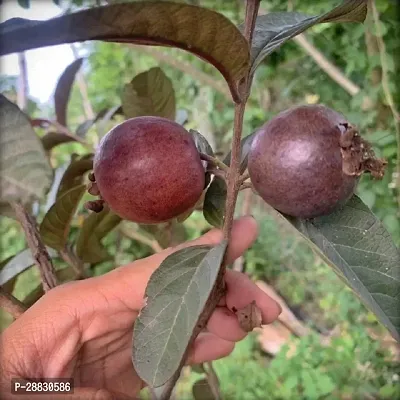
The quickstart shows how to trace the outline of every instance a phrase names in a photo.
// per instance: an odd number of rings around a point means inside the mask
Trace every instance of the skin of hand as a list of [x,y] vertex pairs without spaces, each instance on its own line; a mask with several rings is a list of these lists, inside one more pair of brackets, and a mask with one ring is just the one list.
[[[217,244],[223,239],[221,230],[214,229],[197,239],[118,268],[102,276],[66,283],[49,291],[2,333],[0,345],[2,350],[0,356],[1,391],[2,399],[27,399],[26,395],[19,396],[11,394],[11,378],[74,377],[74,395],[52,395],[51,399],[89,399],[93,400],[134,399],[144,385],[132,366],[131,353],[133,324],[142,306],[146,285],[151,275],[165,257],[177,250],[191,245]],[[272,323],[281,312],[280,306],[253,283],[246,275],[228,269],[225,277],[227,292],[208,322],[206,331],[199,335],[190,351],[187,364],[196,364],[224,357],[231,353],[235,344],[246,336],[232,311],[232,307],[239,309],[255,300],[261,310],[264,324]],[[232,263],[252,245],[258,234],[256,221],[251,217],[243,217],[234,222],[228,250],[228,263]]]

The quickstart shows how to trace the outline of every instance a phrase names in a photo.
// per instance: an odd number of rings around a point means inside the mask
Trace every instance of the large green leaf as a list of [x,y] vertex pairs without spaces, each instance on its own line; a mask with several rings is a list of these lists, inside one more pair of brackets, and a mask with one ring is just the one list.
[[250,57],[248,43],[238,29],[224,16],[214,11],[208,9],[186,4],[180,4],[161,2],[138,2],[127,4],[118,4],[92,8],[61,16],[45,21],[33,21],[19,18],[15,18],[0,24],[0,34],[2,38],[2,45],[0,49],[0,55],[4,55],[40,47],[91,40],[96,40],[177,47],[191,52],[214,65],[222,74],[228,83],[233,97],[236,102],[240,101],[238,83],[247,73]]
[[306,220],[288,218],[301,233],[315,245],[321,255],[337,273],[356,293],[366,305],[389,330],[395,339],[400,341],[400,252],[393,242],[389,234],[382,224],[362,201],[356,195],[343,208],[327,216]]
[[81,228],[76,245],[76,255],[84,262],[95,264],[104,261],[110,258],[108,253],[101,243],[101,240],[120,223],[121,218],[114,214],[109,209],[105,207],[100,213],[91,213],[85,220]]
[[227,189],[226,182],[222,178],[218,177],[214,177],[214,178],[206,192],[203,205],[203,213],[204,217],[208,223],[215,227],[220,228],[223,226],[225,211],[225,205],[227,193]]
[[141,378],[152,387],[161,386],[171,378],[179,367],[182,359],[184,357],[194,329],[212,290],[228,243],[224,242],[217,246],[194,246],[177,251],[166,258],[152,275],[147,286],[145,294],[146,304],[136,320],[134,327],[133,354],[133,361],[136,371]]
[[41,199],[50,186],[52,181],[52,171],[44,150],[38,137],[34,131],[28,118],[18,107],[1,94],[0,97],[0,201],[4,202],[17,201],[26,204],[34,198]]
[[290,39],[311,27],[319,23],[336,22],[364,22],[367,12],[367,0],[344,0],[342,4],[330,11],[320,16],[311,16],[296,12],[272,12],[266,15],[262,15],[257,17],[252,44],[251,55],[252,70],[253,72],[262,61],[267,56]]
[[171,81],[159,67],[155,67],[135,76],[131,82],[125,85],[122,96],[122,106],[124,114],[126,118],[132,118],[140,116],[147,116],[149,115],[163,117],[174,121],[176,111],[175,92]]
[[86,185],[80,185],[63,193],[50,208],[46,214],[40,226],[40,233],[44,243],[49,246],[59,251],[64,249],[67,241],[71,221],[81,199],[86,190]]
[[79,158],[71,160],[70,164],[66,170],[60,182],[57,193],[57,199],[67,191],[83,183],[85,173],[93,169],[93,154],[89,154]]
[[[14,285],[19,274],[20,274],[35,264],[35,261],[33,257],[30,248],[21,251],[14,256],[10,257],[6,260],[0,264],[0,285],[4,287],[4,289],[10,293],[12,292]],[[57,257],[57,253],[51,248],[47,247],[47,250],[51,258]]]
[[83,60],[82,58],[78,58],[69,65],[64,71],[58,81],[55,92],[54,96],[56,119],[57,117],[57,122],[64,126],[68,126],[67,123],[67,111],[70,94],[75,77],[76,74],[79,70],[82,64]]

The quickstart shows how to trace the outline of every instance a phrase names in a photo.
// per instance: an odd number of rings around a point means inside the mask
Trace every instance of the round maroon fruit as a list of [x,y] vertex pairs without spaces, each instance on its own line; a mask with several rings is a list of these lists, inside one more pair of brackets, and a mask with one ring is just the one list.
[[257,193],[270,205],[284,214],[304,218],[311,218],[331,213],[336,207],[345,204],[354,192],[361,174],[366,171],[371,172],[374,177],[382,178],[385,161],[376,159],[368,142],[361,138],[356,129],[339,113],[322,105],[306,105],[292,108],[280,113],[260,128],[252,144],[248,159],[248,170],[253,185]]
[[145,116],[130,119],[118,125],[108,132],[101,141],[94,158],[94,175],[97,187],[103,200],[107,203],[111,210],[123,218],[134,222],[148,224],[164,222],[173,219],[194,206],[199,199],[204,188],[205,178],[205,171],[194,141],[188,132],[180,125],[170,120],[158,117]]

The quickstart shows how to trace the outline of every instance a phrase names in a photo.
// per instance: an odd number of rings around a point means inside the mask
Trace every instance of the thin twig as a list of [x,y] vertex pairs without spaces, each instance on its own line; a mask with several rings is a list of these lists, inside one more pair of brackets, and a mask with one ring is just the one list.
[[254,188],[251,182],[243,182],[240,187],[240,190],[251,189],[255,190],[254,189]]
[[63,260],[69,265],[70,265],[77,275],[77,279],[83,278],[87,274],[85,274],[83,262],[79,258],[72,250],[69,246],[65,246],[65,248],[59,252],[60,255]]
[[352,96],[354,96],[360,91],[360,87],[355,84],[342,73],[338,67],[337,67],[325,57],[323,53],[322,53],[309,42],[304,34],[300,34],[292,38],[316,63],[324,72]]
[[[239,104],[235,104],[234,133],[232,144],[231,160],[228,175],[226,209],[224,224],[223,228],[224,238],[229,240],[233,221],[235,207],[239,188],[240,164],[240,144],[245,106],[249,93],[250,87],[249,70],[244,83],[244,92],[242,92],[242,102]],[[165,400],[169,399],[175,385],[180,376],[181,370],[187,357],[189,349],[192,347],[196,338],[206,325],[208,320],[222,297],[226,292],[224,277],[226,268],[225,262],[223,262],[218,272],[218,275],[210,295],[193,331],[187,348],[179,366],[175,373],[168,383],[160,399]],[[244,30],[246,39],[251,43],[254,26],[259,6],[259,0],[247,0],[246,9],[245,25]]]
[[383,90],[386,100],[393,116],[396,133],[397,147],[396,184],[398,192],[397,200],[400,207],[400,115],[396,107],[390,88],[390,83],[389,70],[387,60],[385,41],[382,39],[383,35],[382,29],[380,23],[380,17],[374,1],[370,0],[368,5],[372,15],[372,19],[375,25],[377,33],[376,38],[380,57],[382,74],[381,81]]
[[26,310],[27,309],[25,305],[13,296],[5,291],[0,285],[0,308],[1,308],[5,310],[9,313],[16,319],[23,314]]
[[[230,168],[227,179],[227,197],[225,207],[225,216],[223,230],[224,234],[224,238],[229,240],[231,230],[234,216],[234,212],[238,193],[240,186],[239,182],[240,178],[240,152],[241,148],[240,144],[242,135],[243,121],[246,103],[249,95],[251,83],[251,77],[249,73],[246,78],[246,83],[245,91],[242,102],[239,104],[235,104],[234,129],[234,133],[232,143],[230,166]],[[244,29],[244,35],[251,48],[251,43],[256,19],[258,12],[260,0],[248,0],[246,4],[246,13]]]
[[225,172],[227,172],[229,171],[229,167],[227,165],[217,158],[203,153],[200,153],[200,158],[205,161],[206,161],[211,164]]
[[240,176],[239,181],[240,183],[244,183],[246,180],[250,178],[249,172],[247,171],[246,171]]
[[57,282],[56,273],[50,257],[45,246],[44,246],[37,228],[35,219],[26,211],[22,204],[16,202],[12,202],[11,205],[15,213],[17,219],[21,225],[25,233],[26,239],[34,260],[35,260],[39,268],[43,289],[45,292],[57,286]]
[[148,238],[140,233],[140,232],[133,230],[135,229],[130,229],[122,224],[120,228],[120,232],[124,235],[130,238],[148,246],[151,247],[154,252],[157,253],[163,250],[163,249],[160,245],[157,240]]
[[[83,107],[85,115],[87,120],[94,119],[95,115],[89,98],[87,85],[85,79],[83,72],[80,69],[77,73],[77,81],[79,89],[82,99]],[[74,44],[71,44],[70,47],[73,53],[75,60],[79,59],[79,55],[77,49]]]
[[206,378],[214,397],[214,400],[220,400],[221,398],[220,388],[219,384],[219,380],[217,375],[213,367],[212,362],[206,362],[205,365],[207,365],[207,370],[205,367],[204,369],[206,374]]
[[209,172],[214,175],[214,176],[219,177],[226,181],[226,176],[227,174],[223,171],[219,169],[210,168],[212,169],[208,169],[208,173]]

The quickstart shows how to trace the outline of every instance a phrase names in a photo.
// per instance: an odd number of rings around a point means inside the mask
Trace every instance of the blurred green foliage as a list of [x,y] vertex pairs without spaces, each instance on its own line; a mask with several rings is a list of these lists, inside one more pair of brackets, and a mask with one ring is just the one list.
[[[339,279],[303,242],[274,220],[265,210],[253,205],[251,211],[260,223],[260,237],[246,255],[245,269],[253,278],[266,281],[276,288],[298,316],[317,332],[326,334],[335,327],[340,327],[340,334],[324,347],[317,333],[291,340],[296,344],[296,353],[289,355],[287,346],[272,360],[262,354],[253,334],[239,344],[232,356],[214,363],[221,383],[221,390],[226,398],[255,399],[362,399],[369,398],[390,399],[399,398],[399,368],[386,361],[387,354],[378,341],[372,340],[364,328],[371,327],[384,332],[374,317]],[[377,153],[388,160],[388,169],[383,181],[376,181],[367,176],[363,177],[358,188],[359,195],[384,223],[396,241],[400,245],[400,215],[393,175],[398,159],[394,122],[381,85],[382,71],[374,37],[376,30],[369,20],[364,24],[319,25],[306,34],[307,39],[346,75],[360,90],[354,97],[331,79],[297,43],[289,42],[265,61],[257,71],[245,117],[244,135],[249,134],[278,112],[296,104],[320,102],[343,113],[353,123],[359,126],[363,135],[373,143]],[[207,74],[224,86],[222,78],[214,68],[194,56],[177,49],[162,49],[165,61],[161,62],[137,46],[88,42],[80,50],[87,58],[83,67],[92,106],[96,112],[119,104],[123,86],[137,74],[159,64],[174,83],[178,109],[185,109],[189,115],[188,127],[196,129],[206,121],[209,132],[201,132],[214,140],[218,151],[225,153],[229,148],[233,119],[233,105],[224,94],[215,90],[203,90],[204,83],[196,71]],[[152,254],[149,247],[124,236],[117,230],[107,236],[104,242],[113,260],[98,264],[90,271],[94,275],[103,274],[114,267]],[[390,87],[396,97],[394,55],[400,51],[399,28],[395,2],[377,0],[390,78]],[[25,248],[25,241],[16,221],[0,218],[2,260]],[[333,5],[331,1],[295,1],[271,0],[261,5],[269,10],[286,11],[289,3],[298,11],[313,15],[325,11]],[[204,0],[193,2],[219,11],[237,23],[242,22],[243,6],[241,1]],[[88,150],[78,144],[67,144],[55,148],[50,158],[55,169],[69,163],[72,153],[84,155]],[[20,274],[14,293],[16,297],[23,298],[40,283],[35,267]],[[72,132],[85,120],[79,89],[75,84],[68,111]],[[195,212],[185,223],[188,239],[196,237],[209,228],[200,212]],[[193,372],[178,388],[187,399],[191,398],[191,384],[200,377]],[[1,78],[0,85],[10,97],[15,96],[15,79]],[[49,105],[32,104],[30,114],[37,117],[49,112]],[[85,212],[80,206],[80,216],[74,220],[70,238],[76,237]],[[106,132],[108,125],[102,129],[90,128],[87,139],[95,144],[97,135]],[[171,60],[192,65],[177,69]],[[2,325],[10,322],[9,316],[1,315]],[[93,5],[93,2],[75,1],[76,5]],[[119,121],[118,117],[109,122],[110,127]],[[200,95],[205,96],[207,103],[199,102]]]

